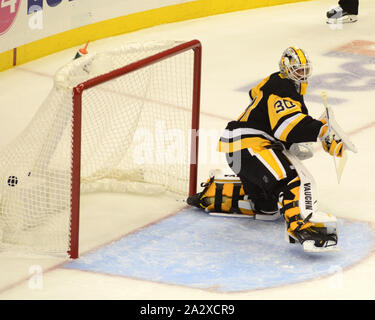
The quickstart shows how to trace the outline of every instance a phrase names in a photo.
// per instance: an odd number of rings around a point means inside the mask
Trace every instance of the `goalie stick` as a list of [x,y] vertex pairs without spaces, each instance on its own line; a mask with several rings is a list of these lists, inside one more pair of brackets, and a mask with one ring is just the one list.
[[323,100],[323,104],[325,108],[324,112],[319,119],[325,118],[327,119],[328,131],[329,134],[334,134],[342,140],[343,144],[342,157],[337,157],[333,155],[334,164],[338,183],[340,183],[343,171],[347,161],[348,157],[346,150],[349,150],[355,153],[358,152],[356,147],[349,138],[348,136],[336,122],[332,108],[328,105],[327,100],[327,94],[324,90],[321,94]]

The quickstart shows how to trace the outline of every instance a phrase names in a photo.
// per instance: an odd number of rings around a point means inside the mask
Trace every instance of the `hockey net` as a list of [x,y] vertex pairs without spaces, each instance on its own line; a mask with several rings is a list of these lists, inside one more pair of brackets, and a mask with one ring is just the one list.
[[18,138],[0,152],[0,246],[6,248],[18,248],[24,251],[59,254],[66,253],[75,259],[78,255],[79,205],[80,194],[87,192],[105,191],[114,192],[157,193],[169,191],[186,195],[195,192],[196,178],[197,134],[199,115],[199,104],[201,49],[199,41],[195,40],[188,42],[165,41],[129,44],[111,52],[89,54],[69,63],[56,73],[52,90],[27,127]]

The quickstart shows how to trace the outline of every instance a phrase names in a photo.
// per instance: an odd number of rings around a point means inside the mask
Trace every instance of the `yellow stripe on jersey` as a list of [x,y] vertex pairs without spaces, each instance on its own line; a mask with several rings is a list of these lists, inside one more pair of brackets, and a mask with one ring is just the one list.
[[269,81],[270,76],[267,77],[261,81],[258,85],[251,89],[250,95],[252,99],[254,99],[261,93],[261,89],[264,85],[265,83]]
[[263,96],[263,91],[262,93],[261,89],[265,83],[269,80],[270,76],[268,76],[268,77],[261,81],[258,85],[251,89],[250,94],[250,95],[253,100],[253,101],[245,111],[239,116],[237,120],[242,122],[246,122],[248,119],[252,110],[256,108]]
[[238,119],[237,121],[246,122],[248,119],[250,115],[251,111],[255,109],[259,103],[263,96],[263,94],[261,91],[257,96],[256,98],[246,110],[241,115]]
[[258,137],[248,137],[232,142],[227,142],[219,141],[218,148],[217,146],[217,151],[222,152],[228,153],[232,153],[243,149],[251,148],[254,152],[255,153],[262,152],[260,151],[265,150],[265,146],[269,145],[270,141],[266,139]]
[[275,133],[275,137],[280,140],[283,141],[287,141],[287,137],[290,132],[300,121],[306,117],[306,115],[304,114],[297,114],[295,115],[290,117],[283,121],[283,122],[276,131]]
[[301,107],[301,103],[290,98],[282,98],[276,95],[272,94],[269,97],[267,104],[268,104],[268,112],[270,121],[270,125],[272,130],[276,127],[280,119],[285,116],[289,114],[302,111]]
[[[265,149],[260,152],[255,154],[255,155],[263,164],[274,176],[277,180],[281,180],[285,178],[286,178],[286,172],[284,168],[277,157],[272,149]],[[250,149],[249,151],[252,153]]]

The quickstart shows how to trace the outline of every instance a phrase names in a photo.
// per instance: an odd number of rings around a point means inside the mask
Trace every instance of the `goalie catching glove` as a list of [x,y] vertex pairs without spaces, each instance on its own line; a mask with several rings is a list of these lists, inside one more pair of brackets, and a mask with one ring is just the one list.
[[342,157],[343,147],[343,143],[341,139],[342,138],[337,138],[335,134],[329,131],[328,125],[327,124],[327,120],[324,118],[320,120],[323,124],[320,131],[319,135],[319,139],[321,140],[323,148],[326,152],[333,156],[340,157]]

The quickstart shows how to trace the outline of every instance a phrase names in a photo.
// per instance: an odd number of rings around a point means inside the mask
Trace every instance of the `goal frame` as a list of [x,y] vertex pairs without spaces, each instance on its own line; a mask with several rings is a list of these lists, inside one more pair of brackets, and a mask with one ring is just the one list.
[[70,258],[75,259],[79,257],[79,227],[80,205],[81,157],[81,140],[82,118],[82,96],[84,91],[100,84],[169,58],[192,49],[194,54],[193,71],[192,112],[191,135],[189,185],[189,196],[196,193],[198,166],[197,168],[198,156],[199,130],[200,96],[201,82],[202,47],[199,40],[192,40],[178,45],[122,67],[105,74],[98,76],[76,85],[73,89],[73,110],[72,147],[71,206],[70,229],[70,241],[68,253]]

